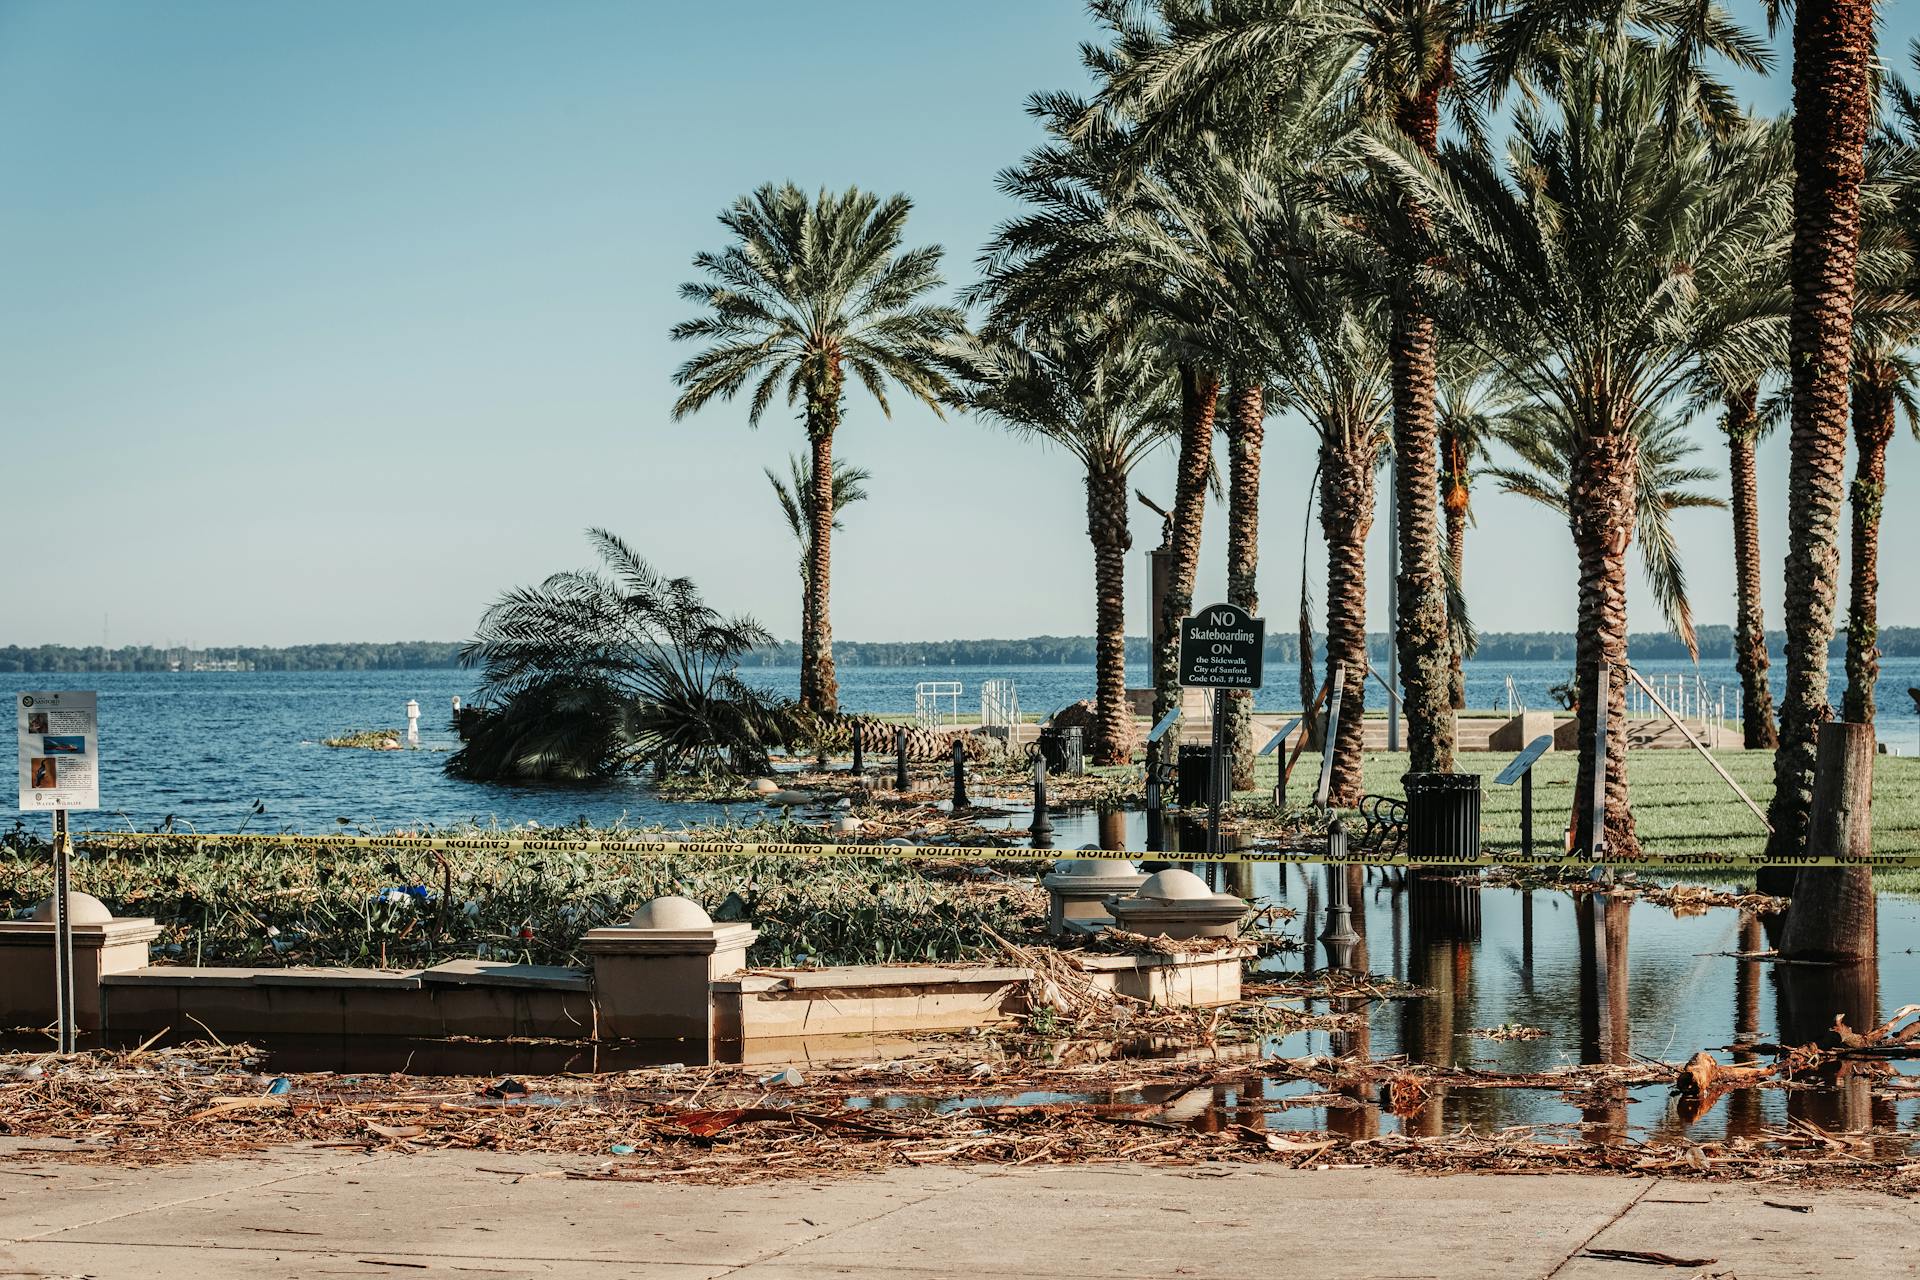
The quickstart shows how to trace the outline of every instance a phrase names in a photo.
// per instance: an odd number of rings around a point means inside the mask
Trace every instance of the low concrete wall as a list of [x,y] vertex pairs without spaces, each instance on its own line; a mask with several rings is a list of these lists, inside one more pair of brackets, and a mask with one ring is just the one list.
[[280,1035],[351,1036],[593,1039],[595,1035],[594,1005],[588,975],[576,970],[463,961],[445,968],[408,972],[361,969],[275,969],[152,967],[103,977],[100,985],[105,1023],[115,1035],[150,1034],[169,1028],[185,1035],[197,1027],[225,1039]]

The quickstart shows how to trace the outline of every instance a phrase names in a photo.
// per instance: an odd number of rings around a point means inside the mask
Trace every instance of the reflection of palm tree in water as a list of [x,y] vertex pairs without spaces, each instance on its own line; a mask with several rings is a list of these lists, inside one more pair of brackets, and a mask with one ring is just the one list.
[[[1575,905],[1579,944],[1581,1056],[1582,1063],[1624,1065],[1631,1061],[1631,1032],[1628,1003],[1629,981],[1629,926],[1632,898],[1596,893],[1579,895]],[[1622,1084],[1598,1089],[1592,1106],[1581,1107],[1589,1138],[1605,1141],[1623,1135],[1627,1125],[1627,1090]]]
[[[1877,960],[1835,965],[1773,965],[1780,1043],[1791,1047],[1812,1043],[1825,1047],[1839,1046],[1834,1018],[1841,1016],[1853,1033],[1864,1033],[1879,1025]],[[1868,1127],[1874,1122],[1870,1076],[1854,1072],[1855,1064],[1843,1062],[1822,1068],[1818,1089],[1794,1089],[1786,1094],[1789,1118],[1808,1121],[1830,1130],[1857,1131]]]
[[[1433,875],[1409,875],[1405,895],[1409,922],[1408,982],[1432,991],[1428,996],[1402,1002],[1401,1045],[1413,1060],[1448,1067],[1461,1065],[1473,1027],[1473,954],[1482,929],[1479,887]],[[1436,1087],[1425,1105],[1401,1121],[1404,1133],[1438,1137],[1444,1130],[1446,1089]]]
[[[1330,1132],[1352,1139],[1377,1137],[1380,1129],[1379,1109],[1373,1103],[1373,1091],[1368,1085],[1343,1085],[1338,1091],[1361,1105],[1326,1109],[1325,1126]],[[1371,1016],[1373,1001],[1353,998],[1330,1002],[1330,1011],[1352,1015],[1356,1020],[1351,1030],[1335,1032],[1330,1038],[1330,1051],[1336,1056],[1346,1056],[1363,1062],[1371,1057]],[[1334,873],[1347,875],[1352,928],[1359,937],[1349,950],[1345,967],[1358,975],[1371,972],[1367,940],[1366,912],[1367,870],[1361,866],[1349,866]]]
[[[1756,1064],[1759,1055],[1749,1047],[1760,1038],[1760,960],[1743,959],[1737,962],[1735,975],[1734,1064],[1739,1065]],[[1728,1099],[1727,1132],[1732,1137],[1751,1137],[1757,1135],[1763,1126],[1762,1091],[1758,1089],[1734,1090]],[[1743,911],[1740,918],[1739,951],[1745,956],[1766,950],[1764,930],[1758,915]]]

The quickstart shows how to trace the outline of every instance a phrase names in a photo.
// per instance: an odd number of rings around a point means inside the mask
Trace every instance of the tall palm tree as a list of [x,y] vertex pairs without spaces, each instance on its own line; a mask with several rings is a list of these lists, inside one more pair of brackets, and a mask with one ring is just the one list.
[[[1713,472],[1688,461],[1698,450],[1680,418],[1641,414],[1627,430],[1633,438],[1631,486],[1635,504],[1631,535],[1638,545],[1644,577],[1670,627],[1697,659],[1698,645],[1678,542],[1671,528],[1671,513],[1684,509],[1725,508],[1726,501],[1693,488],[1716,478]],[[1537,408],[1517,413],[1501,426],[1498,439],[1515,454],[1519,465],[1491,465],[1482,472],[1505,492],[1530,499],[1571,519],[1576,438],[1566,419],[1553,409]]]
[[[802,587],[801,671],[811,669],[813,604],[810,568],[812,561],[811,549],[813,488],[806,464],[799,455],[788,455],[789,474],[784,478],[772,468],[763,469],[787,523],[799,546],[799,571]],[[870,471],[835,459],[833,463],[833,527],[836,531],[844,527],[839,517],[844,508],[869,496],[864,484],[872,478]]]
[[1758,443],[1770,429],[1774,419],[1759,411],[1759,383],[1750,381],[1731,389],[1725,399],[1722,429],[1727,441],[1735,552],[1736,594],[1735,660],[1742,683],[1743,743],[1749,749],[1773,749],[1779,744],[1768,673],[1770,661],[1766,642],[1760,556],[1759,513],[1756,456]]
[[1094,733],[1088,749],[1098,764],[1126,763],[1134,742],[1133,714],[1126,695],[1124,586],[1126,553],[1133,545],[1128,520],[1129,477],[1136,466],[1179,429],[1178,379],[1143,326],[1110,314],[1062,314],[950,343],[945,356],[964,388],[962,404],[1020,434],[1058,445],[1084,468],[1088,534],[1094,551],[1096,696]]
[[1477,466],[1488,457],[1488,446],[1520,408],[1523,400],[1500,375],[1496,364],[1479,348],[1468,342],[1454,342],[1442,349],[1436,386],[1436,418],[1440,449],[1439,501],[1445,518],[1446,565],[1450,579],[1449,602],[1450,659],[1449,702],[1455,710],[1466,708],[1463,661],[1472,656],[1471,633],[1458,602],[1464,600],[1466,532],[1472,522],[1471,487]]
[[[1875,718],[1874,700],[1879,670],[1877,632],[1879,527],[1885,495],[1887,451],[1900,415],[1920,435],[1920,401],[1915,392],[1920,383],[1920,363],[1887,337],[1877,334],[1856,343],[1852,373],[1851,412],[1856,459],[1855,475],[1849,490],[1851,533],[1849,595],[1845,653],[1846,688],[1843,696],[1842,719],[1855,723],[1872,723]],[[1868,336],[1865,327],[1855,329],[1856,338]]]
[[[1191,613],[1207,492],[1215,478],[1213,440],[1221,410],[1221,373],[1231,341],[1204,294],[1182,294],[1186,281],[1165,274],[1142,275],[1128,245],[1145,224],[1151,224],[1175,165],[1167,158],[1152,164],[1133,144],[1135,124],[1126,102],[1113,99],[1097,106],[1068,93],[1047,93],[1030,98],[1028,112],[1042,122],[1051,139],[998,177],[999,188],[1029,206],[1020,216],[1001,225],[982,255],[985,279],[974,295],[991,302],[993,322],[1003,325],[1087,307],[1090,297],[1134,311],[1178,370],[1182,409],[1173,506],[1167,526],[1169,574],[1158,627],[1160,642],[1153,657],[1154,719],[1158,720],[1181,701],[1177,663],[1179,622]],[[1082,59],[1093,76],[1110,86],[1125,63],[1127,40],[1137,38],[1127,6],[1096,3],[1092,9],[1114,34],[1114,46],[1085,45]]]
[[[1736,588],[1735,665],[1741,677],[1743,740],[1748,749],[1773,749],[1777,744],[1764,618],[1756,458],[1757,446],[1779,421],[1783,404],[1777,397],[1762,401],[1762,388],[1780,376],[1787,360],[1787,317],[1790,309],[1786,265],[1791,236],[1791,210],[1781,209],[1778,224],[1766,236],[1768,247],[1746,280],[1705,301],[1715,313],[1701,325],[1707,339],[1695,370],[1691,407],[1700,412],[1719,412],[1721,430],[1727,442]],[[1785,160],[1791,153],[1790,123],[1781,117],[1768,124],[1768,144]]]
[[[1566,468],[1566,507],[1579,561],[1577,673],[1581,756],[1574,829],[1587,841],[1597,760],[1593,744],[1600,666],[1626,663],[1626,554],[1646,508],[1637,491],[1650,426],[1674,415],[1699,354],[1711,300],[1750,272],[1787,197],[1786,176],[1760,125],[1748,125],[1717,144],[1702,128],[1675,126],[1667,114],[1675,68],[1655,52],[1616,34],[1586,37],[1570,47],[1547,96],[1520,109],[1503,165],[1478,148],[1448,146],[1437,164],[1404,140],[1382,135],[1362,144],[1379,177],[1425,208],[1452,268],[1432,285],[1450,320],[1495,355],[1509,379],[1559,425]],[[1630,857],[1638,847],[1628,803],[1623,681],[1609,688],[1604,824],[1608,851]],[[1397,250],[1405,259],[1429,253],[1426,238],[1412,235]],[[1643,558],[1671,550],[1643,543]]]
[[729,400],[752,383],[748,419],[755,426],[777,395],[801,406],[811,452],[810,633],[800,692],[801,705],[820,713],[838,709],[830,624],[833,440],[843,416],[846,380],[851,373],[890,417],[887,382],[938,411],[953,389],[929,352],[965,326],[959,309],[925,301],[942,283],[939,245],[902,250],[903,234],[911,204],[902,194],[883,199],[855,188],[837,194],[823,190],[813,199],[791,184],[764,185],[719,216],[735,242],[717,253],[699,253],[693,263],[704,279],[682,285],[681,297],[706,308],[705,314],[672,327],[672,338],[706,344],[673,375],[681,393],[672,410],[676,421],[717,399]]
[[[1767,853],[1781,855],[1806,852],[1818,725],[1828,716],[1828,652],[1834,629],[1841,511],[1843,500],[1856,268],[1861,234],[1860,200],[1874,99],[1875,17],[1873,0],[1823,0],[1798,5],[1793,17],[1793,244],[1788,268],[1792,298],[1788,367],[1791,392],[1788,548],[1785,569],[1786,679],[1780,707],[1780,745],[1775,754],[1775,787],[1768,811],[1773,830]],[[1769,0],[1770,17],[1782,17],[1782,0]]]
[[[1712,3],[1674,4],[1653,0],[1408,0],[1159,0],[1155,24],[1134,22],[1146,35],[1102,96],[1126,98],[1143,120],[1143,142],[1154,154],[1176,150],[1238,111],[1258,111],[1266,99],[1316,59],[1342,68],[1355,107],[1431,159],[1438,153],[1442,111],[1450,99],[1469,118],[1476,102],[1496,101],[1516,82],[1531,86],[1558,73],[1550,55],[1596,25],[1665,39],[1662,82],[1668,114],[1714,115],[1726,111],[1726,93],[1699,71],[1702,57],[1712,52],[1747,67],[1763,66],[1766,56]],[[1413,769],[1450,771],[1453,748],[1447,587],[1436,507],[1438,441],[1435,399],[1440,344],[1423,271],[1405,271],[1378,280],[1392,302],[1393,428],[1400,559],[1398,644]],[[1397,235],[1425,233],[1428,213],[1417,202],[1387,212]],[[1477,71],[1466,64],[1471,49],[1484,43],[1486,55]]]

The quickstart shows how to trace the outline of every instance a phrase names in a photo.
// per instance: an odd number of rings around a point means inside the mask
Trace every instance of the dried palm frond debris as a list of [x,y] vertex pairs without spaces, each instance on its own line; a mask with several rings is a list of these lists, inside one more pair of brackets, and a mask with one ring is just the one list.
[[1727,908],[1762,916],[1783,913],[1790,900],[1757,893],[1691,884],[1665,884],[1640,878],[1632,871],[1621,871],[1615,880],[1603,885],[1595,882],[1583,872],[1561,868],[1500,867],[1490,867],[1469,877],[1447,877],[1485,887],[1566,892],[1575,896],[1605,891],[1609,896],[1635,898],[1667,909],[1681,917],[1703,915],[1711,909]]
[[[57,1059],[7,1054],[0,1063],[0,1135],[25,1142],[43,1159],[140,1165],[219,1157],[297,1145],[402,1153],[438,1150],[560,1153],[578,1158],[566,1177],[717,1184],[828,1177],[931,1164],[996,1165],[1142,1163],[1176,1167],[1260,1162],[1292,1167],[1381,1166],[1433,1172],[1605,1171],[1664,1176],[1873,1187],[1898,1194],[1920,1194],[1920,1170],[1905,1136],[1836,1133],[1802,1120],[1749,1137],[1702,1142],[1664,1131],[1641,1139],[1544,1124],[1416,1137],[1387,1119],[1368,1121],[1369,1101],[1383,1092],[1390,1112],[1419,1113],[1437,1091],[1469,1087],[1611,1089],[1673,1076],[1672,1064],[1576,1067],[1529,1075],[1323,1058],[1244,1061],[1202,1047],[1164,1058],[1111,1058],[1063,1064],[1012,1056],[995,1037],[971,1037],[885,1060],[823,1064],[771,1076],[760,1066],[666,1067],[611,1074],[524,1077],[511,1092],[491,1077],[299,1074],[276,1094],[253,1048],[204,1044]],[[1307,1105],[1344,1117],[1337,1131],[1272,1127],[1267,1120]],[[1318,1081],[1322,1092],[1266,1097],[1265,1089]]]

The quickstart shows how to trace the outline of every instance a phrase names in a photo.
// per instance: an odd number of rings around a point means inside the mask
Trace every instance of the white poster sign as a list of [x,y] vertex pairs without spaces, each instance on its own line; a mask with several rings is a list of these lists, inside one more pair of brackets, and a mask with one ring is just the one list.
[[92,692],[31,692],[19,694],[16,700],[19,753],[19,809],[23,811],[88,810],[99,809],[97,695]]

